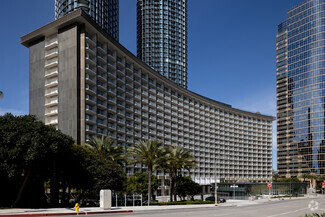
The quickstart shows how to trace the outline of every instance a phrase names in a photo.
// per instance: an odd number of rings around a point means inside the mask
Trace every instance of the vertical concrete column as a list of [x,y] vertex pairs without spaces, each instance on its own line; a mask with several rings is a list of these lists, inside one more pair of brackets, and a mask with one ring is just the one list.
[[106,210],[112,209],[111,208],[111,198],[112,200],[111,194],[111,190],[108,190],[104,189],[106,190],[101,190],[100,193],[100,208]]

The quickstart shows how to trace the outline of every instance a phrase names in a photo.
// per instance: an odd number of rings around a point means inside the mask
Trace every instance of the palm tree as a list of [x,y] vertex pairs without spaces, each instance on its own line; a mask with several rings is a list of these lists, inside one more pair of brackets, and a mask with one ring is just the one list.
[[170,187],[170,201],[174,201],[172,196],[174,195],[174,199],[176,202],[176,184],[177,172],[182,169],[186,169],[189,170],[190,168],[197,167],[197,162],[195,161],[193,156],[190,151],[185,149],[181,146],[168,146],[164,148],[164,150],[165,154],[163,160],[160,164],[161,168],[166,172],[169,173]]
[[143,164],[147,166],[148,176],[148,202],[150,205],[151,199],[151,191],[152,173],[158,166],[158,162],[161,162],[162,154],[162,142],[158,140],[154,139],[155,140],[149,140],[141,141],[133,147],[130,148],[128,154],[130,157],[129,162],[130,160],[130,164],[134,164],[139,163]]
[[303,178],[303,182],[305,182],[306,178],[309,178],[309,175],[305,173],[301,175],[301,178]]
[[123,166],[126,161],[125,159],[124,152],[124,148],[121,146],[114,146],[114,140],[112,139],[108,136],[102,136],[100,137],[92,137],[90,140],[89,144],[86,144],[87,148],[97,153],[102,160],[106,159],[108,161],[118,165]]
[[279,180],[277,179],[282,177],[277,173],[274,173],[273,176],[274,183],[275,182],[276,182]]

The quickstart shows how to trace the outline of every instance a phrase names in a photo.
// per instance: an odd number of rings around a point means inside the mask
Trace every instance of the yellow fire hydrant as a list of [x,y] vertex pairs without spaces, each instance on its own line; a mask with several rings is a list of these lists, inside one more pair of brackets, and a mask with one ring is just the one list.
[[77,213],[79,213],[79,207],[80,209],[79,204],[80,203],[76,203],[74,207]]

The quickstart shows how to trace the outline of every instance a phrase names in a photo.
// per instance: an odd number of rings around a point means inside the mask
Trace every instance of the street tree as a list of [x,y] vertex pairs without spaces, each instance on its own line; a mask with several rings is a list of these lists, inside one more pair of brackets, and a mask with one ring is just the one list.
[[126,162],[126,159],[124,153],[124,149],[122,146],[114,145],[114,140],[112,139],[108,136],[104,136],[98,137],[96,136],[91,138],[89,144],[86,145],[89,149],[97,153],[99,157],[103,160],[103,159],[107,160],[112,163],[120,166],[123,167]]
[[61,161],[64,161],[65,155],[69,150],[73,143],[73,139],[57,130],[52,126],[48,126],[31,115],[19,116],[14,116],[11,114],[6,114],[0,117],[0,183],[1,193],[0,202],[14,207],[19,206],[25,206],[32,207],[45,205],[46,201],[44,194],[44,182],[50,179],[51,193],[51,202],[54,206],[58,203],[59,185],[59,178],[58,173],[62,168]]
[[159,164],[162,169],[166,172],[169,173],[170,187],[170,201],[173,201],[173,196],[174,194],[174,199],[176,202],[176,178],[178,174],[178,171],[183,170],[189,170],[192,168],[196,168],[197,166],[197,162],[194,158],[194,157],[190,151],[190,150],[185,149],[181,146],[165,146],[163,152],[164,152],[163,156],[164,156]]
[[135,164],[139,163],[144,165],[147,167],[148,175],[148,202],[150,203],[151,201],[152,191],[151,187],[152,183],[152,172],[159,166],[158,164],[161,160],[163,152],[162,151],[162,142],[158,140],[154,139],[155,140],[147,140],[141,141],[133,147],[130,148],[128,154],[130,156],[129,161],[130,164]]
[[300,178],[303,178],[303,182],[305,182],[305,180],[309,178],[309,175],[305,173],[303,174],[302,174]]
[[[126,187],[127,192],[131,194],[135,193],[144,195],[144,196],[148,195],[148,174],[146,173],[135,173],[135,174],[130,176],[128,179],[127,184],[127,189]],[[152,191],[156,191],[158,189],[159,185],[159,180],[156,175],[152,175],[151,188]]]
[[274,173],[273,176],[273,181],[276,182],[277,182],[280,177],[281,179],[281,177],[278,173]]
[[194,196],[201,193],[202,191],[202,186],[192,180],[190,176],[186,176],[184,177],[180,175],[178,175],[176,181],[177,182],[176,189],[176,194],[183,200],[185,200],[186,195],[192,199],[193,199]]

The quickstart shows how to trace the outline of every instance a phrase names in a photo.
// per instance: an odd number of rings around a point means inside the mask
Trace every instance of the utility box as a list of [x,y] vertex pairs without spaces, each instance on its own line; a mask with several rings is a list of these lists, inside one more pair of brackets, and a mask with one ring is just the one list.
[[111,199],[112,200],[111,194],[111,190],[107,190],[105,189],[100,191],[100,208],[106,210],[112,209],[111,208],[111,203],[112,205],[111,201],[112,203]]

